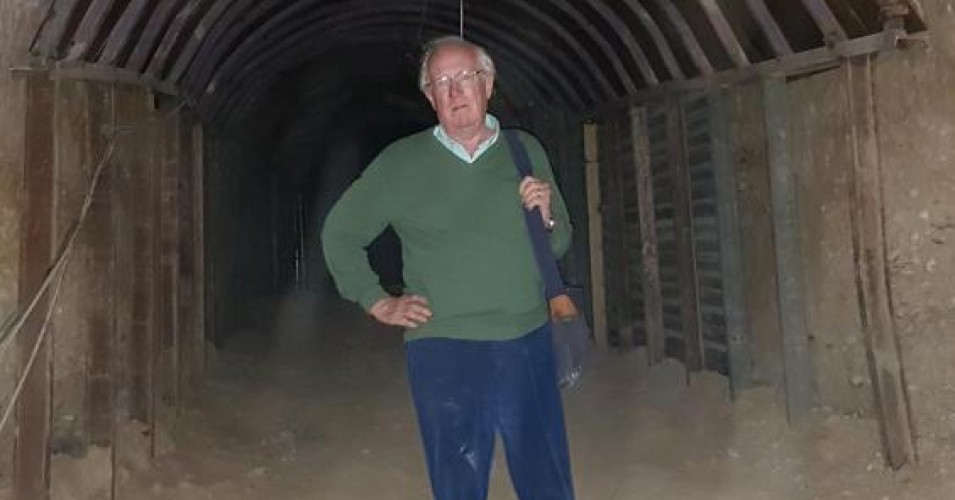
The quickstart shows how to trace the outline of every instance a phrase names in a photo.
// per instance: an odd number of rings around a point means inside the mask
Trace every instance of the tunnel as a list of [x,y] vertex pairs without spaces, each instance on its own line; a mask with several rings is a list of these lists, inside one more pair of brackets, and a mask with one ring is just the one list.
[[[438,119],[418,84],[423,48],[436,37],[456,34],[487,49],[497,68],[488,110],[507,129],[524,129],[543,144],[573,225],[572,241],[559,269],[592,329],[582,385],[563,391],[577,498],[604,500],[652,498],[737,499],[952,498],[955,407],[955,286],[949,278],[955,265],[955,119],[955,3],[948,0],[65,0],[0,0],[0,309],[5,317],[0,338],[0,500],[279,498],[347,500],[431,498],[407,386],[401,332],[375,323],[359,306],[341,298],[322,251],[321,229],[331,208],[385,147],[406,136],[435,127]],[[401,239],[388,228],[366,250],[383,289],[397,296],[405,290]],[[506,460],[497,449],[489,498],[511,499]]]

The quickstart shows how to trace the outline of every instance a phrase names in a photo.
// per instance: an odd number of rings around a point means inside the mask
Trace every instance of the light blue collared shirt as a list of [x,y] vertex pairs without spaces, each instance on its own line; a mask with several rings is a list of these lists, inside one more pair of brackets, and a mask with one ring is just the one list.
[[472,164],[498,140],[500,129],[500,125],[498,119],[487,112],[485,122],[486,126],[493,131],[493,134],[479,145],[472,157],[462,145],[449,136],[440,124],[434,127],[433,134],[438,141],[456,156],[467,163]]

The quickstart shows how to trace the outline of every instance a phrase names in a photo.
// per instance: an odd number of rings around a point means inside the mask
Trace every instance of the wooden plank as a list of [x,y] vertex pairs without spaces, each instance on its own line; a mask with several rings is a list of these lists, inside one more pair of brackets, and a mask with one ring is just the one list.
[[720,275],[722,279],[722,305],[726,324],[729,361],[730,388],[734,397],[752,384],[752,359],[749,341],[748,321],[746,317],[742,239],[740,231],[740,217],[737,187],[738,183],[735,165],[732,159],[732,141],[729,131],[726,91],[717,91],[710,95],[710,103],[713,162],[718,208]]
[[177,131],[177,144],[176,167],[179,179],[177,196],[178,202],[177,288],[177,340],[179,367],[177,372],[180,397],[178,402],[177,411],[181,414],[187,404],[196,402],[194,397],[199,384],[199,375],[202,362],[201,353],[201,339],[195,327],[196,304],[195,273],[195,255],[194,182],[194,157],[192,124],[183,112],[181,121]]
[[[853,56],[876,53],[886,49],[886,37],[884,33],[870,35],[836,43],[831,46],[800,52],[754,64],[748,67],[729,70],[689,80],[664,82],[652,89],[633,92],[622,98],[608,101],[594,108],[593,114],[606,113],[614,109],[658,101],[672,93],[707,90],[713,87],[744,83],[769,78],[780,78],[788,76],[797,76],[841,67],[843,60]],[[906,40],[915,43],[929,44],[929,33],[907,34]]]
[[788,419],[792,422],[802,421],[810,412],[813,404],[812,368],[805,314],[807,309],[802,274],[802,262],[795,194],[796,187],[789,154],[789,102],[787,85],[784,79],[767,79],[764,83],[764,103],[769,157],[774,231],[777,265],[781,325],[783,333],[784,373]]
[[611,175],[613,195],[610,199],[610,207],[607,211],[610,221],[609,225],[615,248],[609,260],[611,272],[615,273],[618,286],[608,297],[613,307],[617,312],[615,321],[611,318],[611,327],[616,326],[620,347],[633,345],[633,313],[630,301],[633,289],[631,281],[627,257],[631,250],[626,242],[628,233],[625,216],[626,194],[624,187],[624,166],[630,167],[630,158],[624,158],[620,152],[622,141],[629,140],[629,116],[621,113],[615,113],[609,120],[607,126],[610,132],[611,141],[608,145],[611,156],[604,161],[604,175]]
[[696,37],[694,32],[672,0],[655,0],[662,9],[670,22],[674,27],[683,42],[684,48],[688,51],[700,74],[705,77],[713,74],[714,70],[709,60]]
[[792,54],[793,50],[787,39],[773,16],[767,7],[764,0],[745,0],[750,12],[756,20],[773,49],[776,56],[784,56]]
[[698,289],[694,251],[693,224],[690,206],[689,177],[687,169],[687,158],[684,119],[681,101],[677,97],[671,97],[667,102],[666,118],[669,167],[673,182],[671,187],[673,195],[673,215],[675,239],[675,246],[681,303],[681,316],[683,327],[683,339],[685,343],[685,354],[684,363],[689,372],[702,370],[704,365],[702,341],[699,316]]
[[[113,234],[111,208],[114,171],[109,164],[104,170],[91,203],[90,210],[83,228],[84,236],[82,241],[86,244],[86,259],[73,263],[72,267],[80,271],[84,278],[82,286],[88,295],[97,299],[85,302],[81,317],[89,336],[89,353],[87,387],[89,400],[87,407],[90,443],[102,447],[110,447],[113,433],[113,361],[114,327],[112,313]],[[108,138],[104,134],[104,126],[111,125],[112,99],[110,89],[100,84],[83,85],[87,94],[86,131],[87,149],[86,164],[94,169],[103,159],[108,147]]]
[[635,195],[637,204],[641,238],[641,254],[643,291],[644,321],[647,340],[648,362],[652,365],[662,362],[665,356],[665,334],[663,326],[663,301],[659,267],[658,246],[653,190],[653,179],[650,162],[650,147],[647,126],[647,116],[646,109],[641,107],[633,107],[630,112],[633,149],[633,163],[637,182]]
[[[131,322],[129,350],[130,417],[145,423],[152,423],[153,365],[153,338],[156,332],[154,299],[155,277],[153,266],[154,255],[153,240],[157,226],[154,222],[154,192],[151,188],[154,168],[151,137],[157,126],[148,122],[125,137],[123,143],[127,144],[128,155],[123,158],[129,169],[132,201],[129,215],[132,227],[132,269]],[[140,88],[126,87],[120,95],[118,120],[121,124],[139,123],[152,117],[148,94]]]
[[590,261],[593,328],[597,346],[605,349],[609,347],[609,335],[607,326],[606,287],[604,271],[603,222],[601,210],[600,169],[598,157],[598,124],[590,122],[584,124],[584,147],[586,166],[586,180],[590,253]]
[[36,42],[31,49],[47,59],[56,59],[60,54],[61,47],[66,43],[70,26],[75,18],[83,14],[85,8],[89,4],[80,0],[61,0],[50,3],[48,17],[45,23],[41,26]]
[[724,49],[733,61],[736,67],[746,67],[751,64],[733,29],[715,0],[697,0],[710,22],[722,44]]
[[636,0],[624,0],[625,4],[636,14],[642,26],[651,37],[658,52],[662,58],[667,69],[670,74],[672,80],[681,80],[685,79],[685,75],[677,60],[675,55],[670,45],[656,21],[641,3]]
[[843,41],[848,38],[846,32],[837,19],[829,6],[825,0],[802,0],[802,2],[813,18],[823,35],[823,43],[828,46],[834,43]]
[[141,35],[135,45],[132,54],[127,62],[126,67],[134,72],[140,73],[145,69],[157,46],[160,37],[170,18],[180,2],[180,0],[165,0],[158,3],[148,18],[148,22]]
[[154,56],[150,62],[145,72],[149,76],[161,78],[163,70],[167,66],[168,60],[176,43],[180,38],[184,29],[197,10],[206,0],[190,0],[178,13],[164,35]]
[[94,48],[93,46],[101,29],[103,29],[108,14],[112,8],[116,0],[99,0],[101,1],[91,2],[76,31],[72,38],[72,43],[67,54],[66,59],[71,60],[81,60],[85,59],[91,55]]
[[195,264],[193,285],[195,297],[195,311],[193,327],[196,335],[197,346],[195,364],[195,372],[197,388],[205,376],[206,344],[205,255],[205,238],[204,219],[205,193],[204,189],[205,161],[204,138],[203,129],[201,123],[197,122],[192,126],[192,135],[193,193],[193,216],[194,260]]
[[[34,292],[40,288],[53,254],[53,184],[54,168],[53,143],[54,89],[47,73],[33,73],[24,78],[26,102],[24,124],[25,146],[23,164],[23,180],[20,247],[19,294],[20,307],[24,307],[33,300]],[[14,449],[13,498],[25,500],[45,500],[49,498],[51,413],[52,409],[52,343],[49,335],[43,340],[30,371],[25,373],[26,365],[39,339],[41,328],[50,306],[47,298],[43,298],[23,325],[17,340],[18,375],[26,377],[22,393],[16,404],[16,429]]]
[[57,80],[74,80],[116,83],[141,86],[165,95],[175,96],[180,93],[174,85],[129,70],[92,63],[78,62],[58,62],[51,76]]
[[[161,162],[158,171],[159,207],[159,273],[158,277],[159,291],[158,303],[159,311],[158,353],[159,359],[157,389],[160,394],[160,403],[156,408],[159,428],[172,427],[181,399],[180,373],[181,365],[180,355],[179,292],[179,221],[180,217],[179,200],[180,173],[178,169],[180,144],[179,129],[181,116],[178,111],[170,113],[159,110],[164,118],[161,123],[161,132],[158,136]],[[162,454],[165,450],[164,444],[160,443],[156,453]]]
[[882,192],[881,163],[876,125],[875,92],[873,74],[874,56],[861,56],[850,60],[846,67],[848,85],[853,161],[850,186],[851,220],[853,227],[853,245],[857,287],[869,369],[886,461],[892,468],[897,469],[915,460],[917,453],[913,419],[898,335],[895,326],[888,282],[888,263],[886,259]]
[[98,59],[103,64],[110,67],[118,66],[123,53],[130,44],[135,43],[133,32],[134,28],[150,13],[150,7],[154,5],[153,0],[131,0],[124,8],[123,12],[107,38],[104,48]]
[[165,443],[161,441],[163,426],[167,421],[169,403],[165,400],[164,393],[166,389],[163,350],[165,333],[169,323],[166,308],[168,301],[164,299],[165,279],[163,260],[164,251],[163,240],[163,184],[166,152],[165,135],[166,124],[161,111],[154,108],[154,101],[150,106],[149,136],[150,150],[150,174],[147,184],[149,195],[148,219],[150,227],[148,232],[150,251],[149,274],[151,278],[150,331],[149,379],[151,392],[149,404],[150,412],[149,416],[151,456],[156,457],[164,451]]

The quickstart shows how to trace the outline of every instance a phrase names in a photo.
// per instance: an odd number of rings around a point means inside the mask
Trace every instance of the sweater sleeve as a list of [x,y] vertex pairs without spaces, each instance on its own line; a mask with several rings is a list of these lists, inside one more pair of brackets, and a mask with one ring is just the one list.
[[526,133],[524,142],[527,148],[532,164],[534,176],[549,183],[552,188],[551,211],[556,223],[555,227],[550,234],[550,242],[554,254],[558,259],[563,257],[569,249],[572,235],[572,227],[569,214],[554,175],[547,154],[538,140]]
[[388,194],[385,164],[381,154],[352,185],[347,189],[328,214],[321,235],[321,242],[327,265],[339,291],[344,298],[356,302],[367,311],[379,300],[388,296],[380,284],[380,280],[368,261],[367,247],[390,223],[388,215],[392,213],[389,209]]

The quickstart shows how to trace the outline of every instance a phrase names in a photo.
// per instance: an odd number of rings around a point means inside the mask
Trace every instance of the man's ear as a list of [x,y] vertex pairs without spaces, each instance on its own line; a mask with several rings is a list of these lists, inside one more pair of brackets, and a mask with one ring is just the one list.
[[429,91],[423,91],[424,94],[433,109],[436,110],[435,102],[433,94]]

